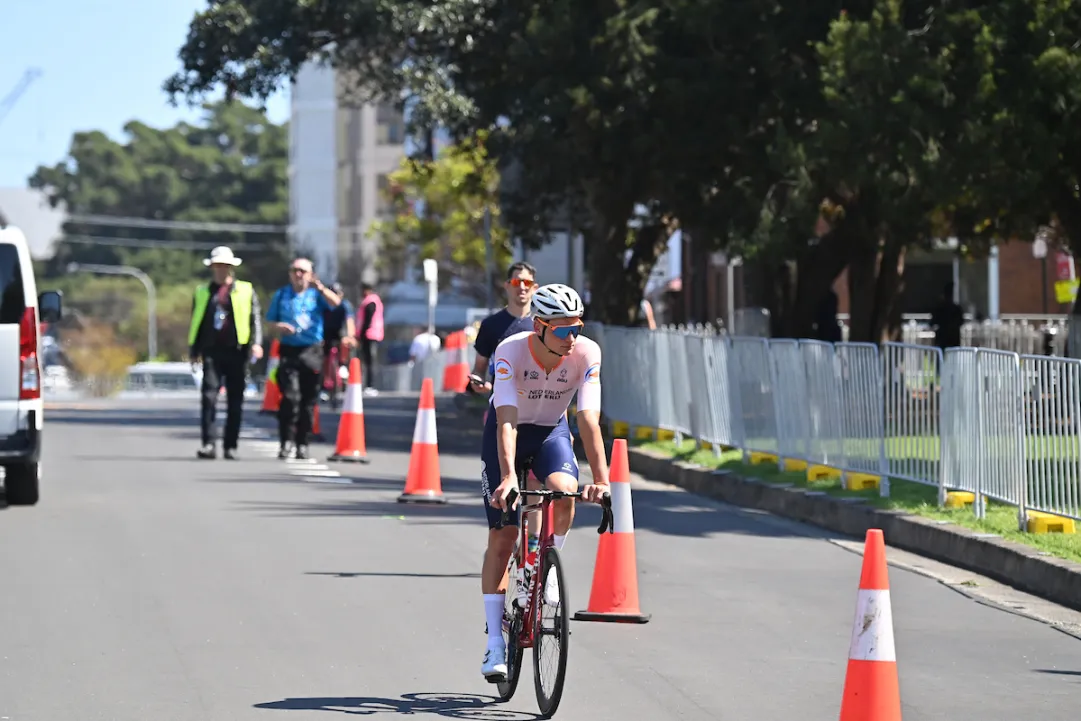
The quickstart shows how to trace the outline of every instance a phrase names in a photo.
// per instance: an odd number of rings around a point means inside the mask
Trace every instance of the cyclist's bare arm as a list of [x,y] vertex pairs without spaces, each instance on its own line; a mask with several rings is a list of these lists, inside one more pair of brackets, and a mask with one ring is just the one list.
[[514,475],[515,469],[518,414],[518,407],[511,405],[504,405],[496,408],[497,440],[497,448],[500,466],[500,478],[504,479]]
[[609,471],[599,422],[600,414],[595,410],[585,410],[577,412],[578,426],[579,432],[593,477],[593,483],[599,485],[607,485],[609,481]]

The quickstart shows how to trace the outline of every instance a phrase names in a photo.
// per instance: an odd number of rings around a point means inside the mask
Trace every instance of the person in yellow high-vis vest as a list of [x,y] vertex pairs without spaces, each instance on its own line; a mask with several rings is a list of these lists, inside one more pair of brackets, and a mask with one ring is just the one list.
[[211,268],[212,281],[198,286],[194,292],[188,342],[192,362],[202,361],[201,433],[203,442],[197,453],[199,458],[212,459],[216,457],[215,420],[218,397],[222,386],[227,389],[227,414],[223,443],[225,459],[236,459],[246,383],[246,369],[249,358],[262,358],[262,327],[259,301],[251,282],[235,280],[235,268],[243,262],[226,246],[214,248],[204,264]]

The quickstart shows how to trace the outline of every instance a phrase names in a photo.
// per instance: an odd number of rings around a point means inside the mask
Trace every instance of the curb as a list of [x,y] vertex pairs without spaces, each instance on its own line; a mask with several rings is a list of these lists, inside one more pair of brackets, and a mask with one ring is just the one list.
[[[899,511],[875,509],[862,499],[837,499],[822,492],[764,482],[739,476],[729,471],[716,471],[677,461],[661,454],[628,447],[630,471],[647,479],[672,484],[696,494],[733,505],[761,510],[783,517],[803,522],[861,540],[870,528],[881,528],[889,545],[982,575],[1019,590],[1074,610],[1081,611],[1081,565],[999,537],[992,537],[950,523],[928,519]],[[605,447],[610,454],[611,440],[606,438]],[[582,452],[581,445],[577,443],[576,452]]]

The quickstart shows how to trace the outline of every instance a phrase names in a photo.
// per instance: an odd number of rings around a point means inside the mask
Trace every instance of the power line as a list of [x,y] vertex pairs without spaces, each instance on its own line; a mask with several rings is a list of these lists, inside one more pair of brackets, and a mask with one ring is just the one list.
[[73,214],[66,216],[65,221],[85,225],[96,225],[118,227],[152,228],[212,232],[282,233],[288,232],[292,226],[285,225],[207,222],[156,220],[146,218]]
[[[58,242],[88,245],[103,245],[142,248],[162,248],[178,250],[202,250],[217,247],[220,243],[188,241],[176,241],[156,239],[136,238],[124,238],[104,236],[92,236],[79,235],[75,236],[65,236]],[[269,252],[276,249],[268,243],[261,244],[245,243],[229,244],[233,250]]]

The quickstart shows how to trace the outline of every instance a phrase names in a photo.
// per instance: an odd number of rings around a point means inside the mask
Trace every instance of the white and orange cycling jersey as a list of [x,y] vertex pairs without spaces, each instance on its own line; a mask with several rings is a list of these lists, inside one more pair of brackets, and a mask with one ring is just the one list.
[[494,354],[494,382],[492,398],[492,407],[515,406],[518,410],[518,423],[555,427],[561,420],[577,391],[577,411],[601,411],[601,391],[600,378],[601,350],[596,342],[583,336],[577,337],[573,350],[548,374],[534,355],[529,341],[532,331],[526,331],[511,336],[500,343]]

